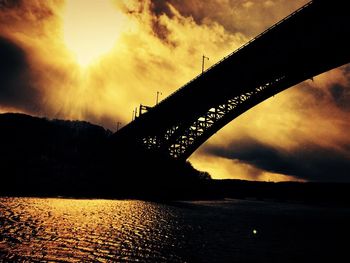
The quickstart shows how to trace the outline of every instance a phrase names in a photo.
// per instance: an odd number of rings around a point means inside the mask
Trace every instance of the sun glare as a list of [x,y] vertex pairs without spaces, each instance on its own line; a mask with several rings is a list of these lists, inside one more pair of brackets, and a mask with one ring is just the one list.
[[67,47],[74,55],[77,62],[80,66],[85,67],[89,65],[110,51],[116,43],[121,32],[123,21],[123,16],[112,3],[112,0],[101,0],[95,1],[87,0],[67,0],[65,10],[63,17],[63,24],[64,40]]

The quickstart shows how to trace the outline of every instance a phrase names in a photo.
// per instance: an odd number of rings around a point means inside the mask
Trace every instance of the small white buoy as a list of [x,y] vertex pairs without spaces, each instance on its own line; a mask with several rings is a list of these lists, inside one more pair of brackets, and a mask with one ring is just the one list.
[[255,229],[253,229],[253,234],[256,235],[257,234],[257,230]]

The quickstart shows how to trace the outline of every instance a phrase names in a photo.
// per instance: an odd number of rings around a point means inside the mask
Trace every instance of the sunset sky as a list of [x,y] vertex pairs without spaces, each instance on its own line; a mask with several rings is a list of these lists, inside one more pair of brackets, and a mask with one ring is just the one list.
[[[201,72],[202,54],[210,58],[204,66],[209,67],[273,24],[308,2],[307,0],[185,0],[26,0],[0,0],[0,112],[21,112],[41,117],[82,120],[101,125],[110,130],[115,130],[119,121],[124,125],[131,121],[133,109],[141,103],[152,106],[156,103],[157,90],[163,94],[158,99],[163,99]],[[191,156],[190,160],[196,168],[207,171],[215,178],[233,178],[254,180],[349,181],[350,159],[350,65],[345,65],[300,84],[269,99],[240,116],[216,134]]]

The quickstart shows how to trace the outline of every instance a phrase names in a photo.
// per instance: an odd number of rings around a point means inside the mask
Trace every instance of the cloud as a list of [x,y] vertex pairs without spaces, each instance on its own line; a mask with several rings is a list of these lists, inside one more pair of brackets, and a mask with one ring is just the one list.
[[211,23],[214,22],[220,24],[228,31],[232,33],[236,33],[239,32],[249,37],[253,37],[283,18],[309,1],[305,0],[287,1],[281,0],[274,1],[268,0],[211,0],[204,1],[198,0],[181,1],[179,0],[169,0],[165,1],[161,0],[152,0],[152,10],[155,16],[159,16],[165,14],[170,17],[172,16],[172,12],[169,6],[173,6],[183,17],[192,17],[198,25]]
[[[225,149],[213,146],[206,149],[207,153],[217,156],[238,161],[245,164],[248,164],[258,169],[264,170],[273,173],[283,174],[311,181],[343,181],[350,182],[350,178],[348,174],[350,167],[350,151],[345,156],[343,152],[339,152],[334,149],[328,148],[324,148],[318,145],[304,145],[294,150],[290,151],[260,142],[252,138],[242,138],[241,140],[233,142]],[[349,145],[344,145],[345,150],[349,149]]]
[[0,36],[0,104],[9,107],[14,107],[34,113],[41,107],[41,91],[36,88],[32,78],[26,55],[24,51],[14,43],[7,39]]
[[[75,63],[74,56],[65,44],[63,24],[65,6],[63,1],[36,1],[22,2],[18,5],[0,11],[0,22],[2,26],[0,34],[15,43],[25,53],[30,70],[30,77],[40,92],[42,104],[40,112],[49,117],[71,119],[82,119],[99,124],[111,129],[115,129],[118,120],[125,124],[130,121],[132,110],[141,104],[154,105],[156,91],[162,91],[161,99],[170,94],[195,76],[200,73],[201,65],[201,57],[203,53],[211,57],[205,66],[209,66],[248,40],[241,33],[233,34],[228,32],[218,23],[198,25],[192,18],[183,16],[171,5],[167,5],[170,13],[154,16],[153,7],[151,1],[138,1],[115,1],[116,12],[122,13],[124,24],[115,25],[116,34],[120,34],[117,42],[109,52],[87,67],[83,69]],[[80,19],[78,13],[76,19]],[[103,16],[102,12],[98,14]]]
[[246,162],[243,162],[237,159],[232,159],[225,156],[222,157],[217,154],[213,154],[209,153],[207,147],[203,147],[191,157],[191,162],[195,164],[197,168],[201,170],[208,171],[214,179],[239,179],[243,180],[264,181],[304,181],[306,180],[297,177],[279,173],[276,173],[264,170]]

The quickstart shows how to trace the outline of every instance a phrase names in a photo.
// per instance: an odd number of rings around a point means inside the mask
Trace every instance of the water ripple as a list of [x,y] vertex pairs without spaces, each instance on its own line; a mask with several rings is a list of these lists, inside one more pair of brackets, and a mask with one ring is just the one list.
[[49,261],[54,262],[113,262],[118,261],[129,262],[163,262],[167,261],[180,262],[185,261],[175,254],[170,254],[174,247],[180,247],[181,240],[178,240],[178,234],[170,222],[176,221],[176,215],[164,206],[164,209],[159,209],[159,204],[140,201],[90,200],[52,199],[21,198],[2,198],[0,204],[0,250],[1,256],[4,260],[19,261],[27,260],[45,262]]
[[0,262],[209,262],[281,262],[285,263],[304,262],[343,262],[348,256],[348,245],[346,241],[350,235],[350,207],[311,206],[300,204],[241,200],[182,202],[164,204],[140,201],[52,199],[34,198],[0,198]]

